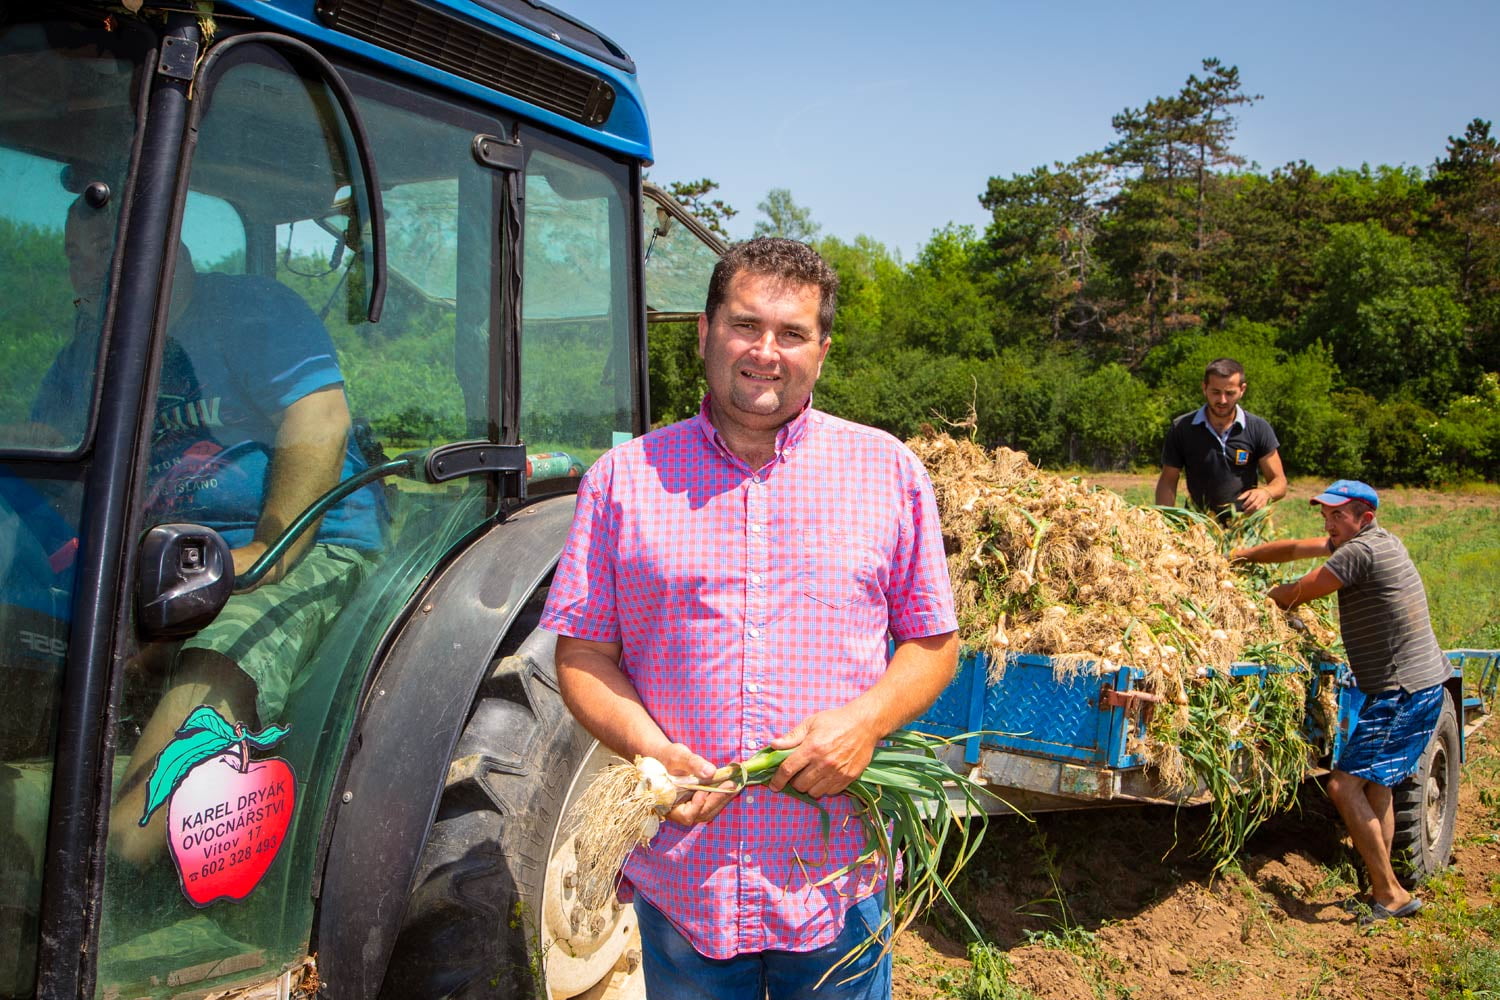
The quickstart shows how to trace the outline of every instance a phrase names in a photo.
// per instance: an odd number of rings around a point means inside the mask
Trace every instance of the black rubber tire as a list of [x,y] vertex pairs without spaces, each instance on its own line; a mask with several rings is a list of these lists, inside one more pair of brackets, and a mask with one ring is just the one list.
[[500,657],[472,705],[418,869],[414,888],[380,994],[386,1000],[409,1000],[416,997],[497,998],[545,997],[539,930],[543,890],[552,846],[573,774],[594,742],[570,718],[558,693],[553,656],[555,637],[533,628],[545,594],[535,596],[512,632],[526,638]]
[[1396,874],[1408,888],[1424,882],[1449,864],[1456,825],[1460,784],[1461,743],[1458,719],[1451,692],[1445,692],[1443,708],[1436,728],[1415,774],[1393,790],[1395,825],[1392,855]]

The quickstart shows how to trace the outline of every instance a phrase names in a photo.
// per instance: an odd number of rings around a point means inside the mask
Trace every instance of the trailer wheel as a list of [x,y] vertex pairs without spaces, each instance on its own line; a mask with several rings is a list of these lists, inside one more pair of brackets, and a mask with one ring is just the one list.
[[555,638],[538,630],[498,663],[476,697],[449,770],[446,786],[422,856],[408,908],[381,991],[382,999],[405,1000],[412,997],[497,998],[645,998],[633,908],[607,906],[600,912],[586,912],[571,901],[571,840],[560,836],[558,827],[570,800],[609,756],[571,720],[558,695],[552,658]]
[[1444,704],[1437,726],[1415,774],[1394,789],[1395,830],[1393,845],[1393,863],[1399,877],[1408,888],[1425,881],[1448,864],[1451,853],[1457,816],[1460,779],[1460,738],[1456,712],[1451,694],[1445,693]]

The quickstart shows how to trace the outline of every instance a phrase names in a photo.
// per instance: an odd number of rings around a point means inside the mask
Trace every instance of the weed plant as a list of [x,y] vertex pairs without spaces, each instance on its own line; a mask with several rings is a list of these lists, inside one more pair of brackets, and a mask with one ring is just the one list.
[[969,945],[968,952],[970,967],[968,978],[957,985],[953,993],[955,1000],[1035,1000],[1035,995],[1029,990],[1010,982],[1013,966],[1005,952],[994,944],[977,942]]

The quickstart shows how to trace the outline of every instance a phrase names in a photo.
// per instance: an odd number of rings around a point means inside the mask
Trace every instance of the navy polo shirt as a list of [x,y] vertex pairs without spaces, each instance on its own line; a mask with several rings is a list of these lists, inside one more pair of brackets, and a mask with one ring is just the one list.
[[1233,504],[1239,494],[1257,486],[1259,461],[1279,449],[1279,442],[1274,431],[1266,420],[1237,407],[1237,417],[1222,440],[1208,422],[1205,406],[1175,418],[1164,442],[1161,465],[1184,470],[1188,492],[1193,503],[1202,509],[1211,510]]

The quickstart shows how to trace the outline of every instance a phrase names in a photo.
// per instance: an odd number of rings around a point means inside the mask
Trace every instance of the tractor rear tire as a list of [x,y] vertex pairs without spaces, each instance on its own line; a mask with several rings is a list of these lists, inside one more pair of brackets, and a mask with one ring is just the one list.
[[1445,693],[1443,707],[1436,727],[1415,774],[1394,789],[1395,831],[1393,845],[1393,864],[1400,879],[1408,888],[1422,883],[1448,865],[1452,850],[1458,807],[1461,745],[1457,715],[1451,693]]
[[514,631],[526,638],[501,655],[477,694],[455,752],[416,875],[415,884],[380,995],[385,1000],[408,1000],[413,997],[495,998],[644,997],[633,908],[607,905],[597,914],[571,904],[570,841],[559,832],[567,805],[593,771],[610,757],[571,719],[559,695],[553,658],[556,637],[534,628],[544,591],[530,602]]

